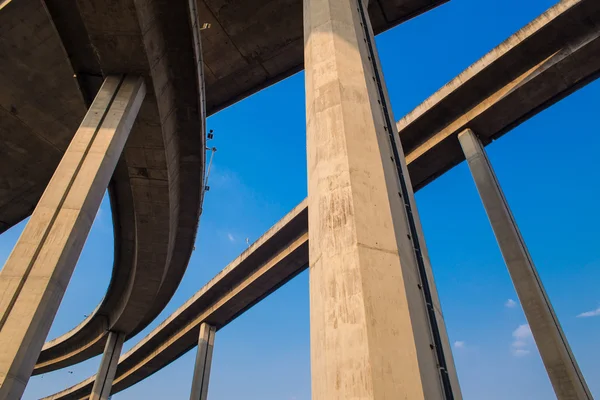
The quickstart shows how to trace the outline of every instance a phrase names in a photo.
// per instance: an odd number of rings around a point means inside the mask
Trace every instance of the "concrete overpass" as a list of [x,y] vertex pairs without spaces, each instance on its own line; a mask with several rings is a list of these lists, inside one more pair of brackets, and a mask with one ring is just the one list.
[[[464,158],[455,136],[466,127],[474,128],[485,143],[501,135],[517,124],[595,78],[598,72],[597,40],[599,21],[599,7],[591,1],[574,1],[563,1],[501,45],[446,86],[398,123],[399,132],[406,155],[413,186],[417,189],[423,186],[450,168]],[[66,84],[66,73],[74,72],[77,77],[77,85],[72,84],[81,92],[75,96],[82,98],[83,108],[96,93],[101,76],[112,71],[139,73],[151,76],[154,88],[146,98],[144,106],[150,108],[148,119],[156,118],[156,107],[161,115],[161,103],[152,92],[159,93],[158,98],[166,92],[157,89],[157,80],[171,75],[167,72],[183,59],[188,59],[187,66],[194,55],[189,53],[190,46],[171,47],[165,44],[157,49],[155,40],[188,40],[193,43],[194,39],[184,35],[172,22],[185,21],[184,15],[188,10],[170,8],[151,1],[146,2],[136,1],[130,4],[120,3],[121,9],[106,9],[107,20],[103,25],[95,20],[95,13],[101,4],[95,1],[82,2],[78,7],[68,7],[61,2],[54,3],[47,1],[47,9],[31,15],[38,20],[32,21],[30,27],[36,37],[52,42],[39,33],[44,29],[51,30],[49,14],[67,52],[72,69],[65,68],[65,62],[57,56],[57,70],[62,71],[63,82],[49,81],[60,87]],[[303,45],[301,29],[301,19],[297,18],[300,33],[297,39],[290,37],[285,39],[286,44],[270,47],[269,43],[253,48],[254,44],[245,43],[251,33],[256,33],[256,38],[270,39],[270,35],[260,35],[271,22],[268,18],[276,19],[280,18],[275,2],[267,2],[264,8],[256,10],[256,18],[244,19],[250,26],[243,26],[244,21],[235,20],[235,6],[220,7],[216,13],[214,7],[210,10],[216,21],[211,22],[218,30],[203,32],[204,51],[200,52],[196,48],[196,55],[203,54],[204,76],[207,87],[206,105],[208,112],[217,110],[298,70],[301,66]],[[43,352],[35,369],[39,372],[48,371],[83,360],[101,352],[105,340],[104,333],[107,329],[114,329],[116,325],[104,321],[114,319],[111,314],[108,318],[99,311],[105,304],[104,300],[93,316],[73,331],[45,346],[45,360]],[[134,183],[144,178],[161,180],[149,173],[155,173],[154,168],[145,165],[152,157],[145,147],[149,137],[144,138],[139,142],[141,149],[130,149],[131,141],[138,131],[147,134],[153,125],[156,132],[162,130],[164,152],[169,155],[169,139],[165,140],[165,124],[170,122],[161,118],[160,122],[148,123],[149,127],[136,128],[146,120],[138,118],[123,158],[115,171],[113,187],[118,181],[119,170],[128,175],[129,181],[122,180],[120,187],[124,189],[124,194],[118,197],[125,199],[130,191],[134,197],[133,206],[124,204],[126,200],[116,200],[116,187],[111,190],[113,209],[117,210],[122,207],[122,215],[130,217],[134,209],[136,223],[139,209],[148,209],[146,198],[137,203],[135,197]],[[129,329],[129,336],[146,326],[162,308],[170,297],[183,273],[173,273],[174,277],[170,283],[154,283],[154,292],[144,289],[145,284],[129,283],[128,295],[119,294],[119,289],[113,288],[126,280],[132,283],[132,278],[117,278],[129,274],[136,268],[123,267],[116,261],[110,286],[105,299],[113,297],[120,304],[130,304],[130,299],[140,299],[142,295],[130,295],[134,290],[150,292],[149,297],[155,299],[153,305],[146,313],[142,321],[133,321],[128,317],[123,320],[137,326]],[[414,2],[400,4],[391,4],[388,10],[379,2],[370,4],[369,13],[374,30],[378,31],[389,27],[438,3]],[[35,204],[35,196],[26,190],[36,192],[30,186],[14,197],[15,193],[8,193],[12,196],[6,203],[6,217],[1,214],[4,210],[0,205],[0,221],[14,221],[4,224],[5,228],[27,215],[31,210],[31,205],[28,211],[11,210],[15,203],[14,199],[20,196],[24,200],[18,204],[27,204],[27,198],[31,200],[29,204]],[[34,125],[39,118],[41,110],[53,109],[39,106],[44,99],[36,99],[36,104],[17,107],[10,101],[2,105],[14,117],[22,107],[29,112],[16,118],[22,122],[28,116]],[[114,390],[122,390],[121,385],[127,385],[120,382],[136,382],[148,375],[131,372],[132,378],[125,377],[124,367],[120,364],[115,383]],[[157,368],[143,368],[151,373],[172,361],[179,350],[168,350],[166,355],[146,360]],[[36,168],[19,175],[15,185],[12,181],[6,186],[23,188],[27,186],[22,182],[36,183],[43,182],[43,178],[29,178],[28,174],[39,173]],[[166,84],[181,88],[182,92],[175,95],[168,93],[170,99],[192,99],[189,87],[185,88],[182,82],[170,82]],[[0,22],[6,9],[23,13],[10,16],[11,21],[25,17],[24,7],[35,7],[30,4],[26,6],[22,3],[23,9],[13,8],[14,1],[6,4],[0,13]],[[13,40],[5,50],[12,52],[19,45],[13,45],[21,39],[20,32],[8,24],[7,32],[14,34]],[[25,70],[17,70],[12,78],[18,80],[26,71],[31,73],[31,66],[20,64],[13,58],[7,64],[17,65]],[[264,288],[262,297],[285,282],[292,274],[273,280],[271,288]],[[212,81],[211,74],[215,75],[215,71],[226,71],[228,66],[234,65],[239,68]],[[173,195],[171,190],[173,186],[169,180],[166,198],[177,200],[172,205],[182,200],[182,196]],[[130,31],[109,30],[103,32],[104,27],[110,27],[112,22],[119,27],[128,26]],[[157,267],[158,272],[144,275],[150,277],[167,276],[166,268]],[[210,15],[202,13],[203,2],[194,3],[190,9],[199,8],[191,14]],[[168,54],[162,58],[160,48],[175,48],[177,54]],[[92,387],[84,382],[81,387],[73,388],[78,393],[83,393]],[[239,313],[261,298],[254,298],[239,307]],[[233,40],[239,54],[233,51],[222,51]],[[192,240],[187,242],[190,247],[195,233],[195,226],[185,231]],[[134,357],[131,353],[147,344],[146,339],[124,357]],[[190,174],[202,169],[197,164],[188,166]],[[155,28],[156,22],[152,15],[159,15],[165,20],[158,23],[159,27]],[[293,19],[280,26],[281,30],[293,26]],[[183,269],[189,257],[188,252],[181,257]],[[44,80],[38,77],[40,85],[55,75],[48,73]],[[198,151],[197,158],[203,167],[203,151]],[[90,48],[101,49],[92,55],[97,59],[89,58]],[[181,173],[176,170],[165,174],[168,178]],[[104,307],[111,313],[116,309],[110,303]],[[120,222],[114,226],[123,225],[123,233],[127,228],[127,221]],[[51,161],[45,161],[37,167],[52,166]],[[193,221],[193,218],[180,221],[181,226],[190,228],[184,221]],[[62,121],[59,117],[50,115],[49,121]],[[198,192],[197,211],[201,200],[201,187]],[[178,341],[178,346],[188,346],[186,350],[194,346]],[[205,20],[198,20],[192,24],[197,28]],[[203,113],[196,108],[200,118],[195,119],[201,123]],[[43,130],[41,126],[32,132],[39,135]],[[189,107],[184,100],[181,107],[189,111]],[[140,50],[139,42],[143,42],[143,50],[136,55],[136,51]],[[162,192],[156,188],[150,193],[155,195]],[[55,49],[60,47],[60,42],[54,40]],[[140,20],[139,27],[133,22],[136,17]],[[86,44],[86,36],[82,32],[87,32],[90,42]],[[300,60],[292,66],[294,59],[293,54]],[[389,19],[389,10],[397,17]],[[148,233],[154,232],[153,228],[146,230],[140,229]],[[283,37],[295,29],[281,33]],[[6,141],[14,137],[15,129]],[[146,214],[140,214],[143,222],[146,218]],[[181,162],[176,155],[174,164]],[[141,239],[136,238],[133,242],[137,245]],[[195,96],[202,93],[201,88],[199,92],[193,91]],[[257,26],[257,19],[265,24]],[[214,45],[214,54],[211,53],[210,46]],[[78,10],[79,15],[73,15],[73,10]],[[190,143],[180,143],[177,147],[186,145]],[[27,153],[34,150],[29,149],[20,153]],[[136,226],[135,233],[139,234],[140,230]],[[188,328],[197,330],[198,325]],[[23,87],[30,83],[22,81]],[[186,119],[183,111],[180,118]],[[193,124],[188,124],[191,133]],[[198,138],[203,144],[203,135]],[[158,264],[162,266],[164,261],[159,260]],[[201,179],[194,181],[197,186]],[[102,49],[107,50],[103,57]],[[33,61],[36,55],[30,55]],[[166,56],[169,61],[163,63]],[[115,65],[123,61],[124,65]],[[118,239],[115,243],[124,243]],[[12,108],[7,108],[10,102]],[[163,337],[169,336],[163,332]],[[203,145],[195,148],[202,149]],[[178,312],[185,312],[181,308]],[[24,176],[28,177],[19,181]]]
[[[466,128],[475,126],[485,143],[489,143],[522,122],[579,88],[595,79],[600,71],[600,5],[589,2],[574,2],[569,5],[560,3],[515,34],[470,67],[398,122],[398,130],[407,154],[408,166],[416,191],[464,159],[456,136]],[[307,206],[305,201],[292,211],[151,333],[121,358],[114,383],[114,394],[131,386],[167,365],[196,345],[199,327],[203,323],[208,323],[220,329],[238,315],[275,290],[308,266],[307,225]],[[89,394],[95,378],[91,377],[79,384],[45,399],[69,399],[82,398]],[[571,35],[564,34],[568,26],[577,26],[578,32]],[[221,285],[231,289],[217,294]],[[426,157],[430,158],[427,163],[420,160]],[[489,73],[498,78],[491,79]]]
[[[202,322],[208,322],[220,329],[308,267],[308,217],[306,200],[297,206],[219,273],[206,285],[133,348],[121,357],[113,385],[113,394],[123,390],[142,380],[170,363],[197,345],[199,329]],[[77,399],[84,398],[90,394],[96,377],[92,376],[81,383],[44,399]]]
[[[201,115],[192,123],[185,115],[169,114],[173,109],[184,114],[195,103],[199,93],[186,82],[194,82],[192,34],[188,29],[188,5],[175,8],[151,1],[144,2],[122,1],[109,5],[102,1],[57,1],[22,0],[6,2],[0,14],[2,29],[2,83],[5,96],[1,104],[3,141],[0,168],[14,173],[0,177],[6,190],[0,192],[0,233],[29,215],[40,197],[87,108],[96,94],[104,76],[113,72],[140,73],[148,77],[152,90],[146,98],[109,188],[115,227],[115,259],[111,281],[104,300],[89,317],[71,331],[45,344],[33,374],[44,373],[76,363],[102,353],[108,330],[116,330],[134,336],[156,317],[171,297],[182,277],[192,248],[199,216],[204,158]],[[218,6],[198,0],[194,5],[202,23],[208,22],[212,26],[203,32],[203,79],[206,86],[206,112],[210,114],[302,69],[303,51],[301,1],[262,1],[260,7],[241,1]],[[436,0],[387,1],[373,2],[370,8],[374,30],[380,32],[444,2]],[[173,131],[189,132],[177,136],[179,143],[173,147],[164,123]],[[161,103],[153,92],[163,93],[172,100]],[[176,152],[182,148],[191,153],[179,156]],[[158,25],[150,24],[159,13]],[[30,97],[33,88],[41,95]]]

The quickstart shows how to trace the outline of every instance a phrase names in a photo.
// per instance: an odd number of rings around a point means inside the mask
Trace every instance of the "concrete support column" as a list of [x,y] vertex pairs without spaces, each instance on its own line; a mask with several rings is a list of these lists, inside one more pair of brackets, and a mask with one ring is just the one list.
[[110,331],[108,335],[108,338],[102,358],[90,396],[90,400],[107,400],[110,396],[112,385],[125,337],[125,334]]
[[581,373],[547,295],[493,170],[481,143],[472,130],[468,129],[460,133],[458,137],[497,240],[534,338],[556,394],[559,400],[592,400],[592,396]]
[[0,400],[20,398],[28,381],[54,318],[117,162],[120,156],[145,94],[145,84],[141,77],[108,77],[99,92],[81,124],[0,274]]
[[380,68],[365,0],[304,0],[304,16],[309,214],[312,400],[357,399],[461,399],[453,367],[433,280],[429,266],[411,184]]
[[196,361],[194,371],[190,400],[206,400],[208,391],[209,380],[216,328],[203,322],[200,326],[199,338],[198,343]]

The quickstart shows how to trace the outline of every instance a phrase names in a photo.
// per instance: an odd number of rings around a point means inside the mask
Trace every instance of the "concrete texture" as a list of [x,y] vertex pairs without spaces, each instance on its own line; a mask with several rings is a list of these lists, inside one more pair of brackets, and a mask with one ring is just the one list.
[[597,78],[600,73],[600,4],[597,0],[564,0],[559,2],[529,24],[510,37],[447,84],[398,122],[398,128],[410,167],[408,171],[417,190],[462,161],[464,156],[455,137],[463,130],[468,127],[476,131],[485,146],[524,121]]
[[112,385],[125,337],[124,333],[109,332],[104,351],[89,400],[109,400]]
[[[102,81],[103,74],[114,72],[148,73],[150,68],[163,69],[158,93],[165,89],[164,80],[192,78],[189,62],[194,56],[193,36],[187,11],[190,4],[194,6],[199,23],[211,23],[211,28],[203,31],[203,57],[198,66],[205,68],[206,96],[204,102],[209,115],[301,70],[303,65],[302,0],[272,0],[234,1],[210,0],[176,4],[172,11],[165,0],[121,0],[108,3],[100,0],[22,0],[9,2],[0,12],[0,35],[5,42],[1,43],[0,75],[9,78],[3,83],[4,111],[15,114],[28,127],[38,127],[41,121],[55,124],[56,140],[66,147],[73,131],[85,112],[85,104],[90,102]],[[379,0],[371,2],[369,9],[375,31],[379,33],[441,4],[447,0]],[[6,185],[12,198],[22,198],[20,209],[2,209],[17,206],[0,195],[0,233],[30,214],[49,177],[21,181],[17,184]],[[158,145],[161,138],[147,126],[143,130],[149,142]],[[43,96],[54,88],[60,93],[70,91],[53,103]],[[181,90],[184,97],[194,96],[197,83]],[[81,118],[74,118],[62,110],[78,109]],[[182,75],[170,73],[177,64],[182,68]],[[34,92],[35,100],[27,103],[30,91]],[[56,161],[47,164],[56,166],[60,158],[59,152]],[[140,14],[140,23],[135,20],[135,13]],[[15,190],[26,183],[30,184],[19,191]],[[42,153],[31,150],[29,154]],[[45,170],[31,167],[33,171]]]
[[482,145],[471,129],[467,129],[458,135],[459,140],[502,253],[537,346],[558,400],[593,400],[592,396],[582,375],[541,281],[500,186]]
[[430,271],[426,273],[420,248],[424,244],[410,182],[380,69],[372,32],[364,12],[366,5],[355,0],[304,0],[309,229],[310,245],[311,366],[312,398],[316,400],[347,399],[382,399],[398,397],[413,399],[444,399],[461,398],[459,387],[451,387],[447,369],[454,370],[454,366],[446,363],[444,352],[450,345],[441,343],[439,326],[443,327],[443,319],[437,317],[428,295],[435,292]]
[[[149,90],[123,155],[115,172],[110,188],[115,230],[115,261],[110,285],[102,302],[90,317],[73,330],[45,345],[34,373],[42,373],[70,365],[101,353],[105,344],[107,330],[112,329],[124,332],[130,337],[140,331],[159,313],[170,298],[181,279],[192,251],[200,210],[204,156],[204,97],[198,82],[202,81],[201,60],[193,32],[198,27],[197,16],[190,12],[188,3],[138,2],[123,1],[108,3],[101,1],[47,1],[45,10],[39,1],[23,0],[7,6],[0,14],[0,20],[7,21],[7,31],[0,45],[16,58],[13,48],[20,48],[20,34],[28,29],[35,35],[39,26],[50,29],[46,43],[57,43],[56,55],[71,57],[53,71],[55,77],[65,77],[77,91],[73,97],[85,112],[85,98],[95,93],[93,83],[107,71],[114,70],[140,73],[146,77]],[[30,48],[31,56],[26,63],[15,61],[2,66],[2,73],[15,70],[13,76],[16,80],[6,89],[10,93],[15,87],[28,88],[29,69],[41,64],[45,54]],[[40,8],[37,21],[10,29],[9,23],[36,7]],[[14,154],[45,153],[26,146],[28,141],[24,139],[25,145]],[[27,137],[23,131],[15,130],[7,132],[8,137]],[[37,120],[19,111],[18,116],[28,124]],[[67,141],[74,129],[59,131]],[[36,166],[41,170],[53,170],[52,163]],[[35,108],[55,112],[45,104],[35,104]],[[41,181],[27,177],[29,181],[44,185]],[[83,93],[78,93],[76,84],[80,84]],[[44,82],[40,77],[39,88],[43,88]],[[10,150],[4,146],[0,152]],[[78,79],[72,79],[75,71]]]
[[[300,70],[303,56],[301,1],[196,1],[175,3],[157,0],[123,0],[107,3],[101,0],[21,0],[9,2],[0,14],[0,53],[7,55],[0,62],[4,101],[0,105],[7,115],[0,119],[0,133],[7,133],[0,147],[0,168],[4,160],[20,173],[0,177],[0,233],[29,215],[89,103],[97,91],[103,75],[112,72],[132,72],[147,76],[149,93],[110,189],[111,200],[115,214],[115,260],[111,282],[106,296],[92,316],[70,332],[46,344],[34,373],[47,372],[79,362],[102,352],[108,329],[123,331],[130,337],[145,327],[167,303],[183,275],[193,244],[200,206],[202,169],[204,164],[204,106],[212,113]],[[371,3],[370,12],[375,30],[380,32],[445,2],[441,0],[379,0]],[[203,31],[204,51],[200,54],[197,27],[204,22],[211,22],[211,28]],[[65,94],[49,101],[48,92]],[[55,134],[56,138],[37,138],[48,132]],[[21,139],[16,151],[12,151],[15,138]],[[143,257],[137,262],[132,255],[137,252]],[[202,93],[204,80],[208,96]],[[44,130],[51,123],[55,129]],[[32,103],[30,90],[36,95]],[[177,154],[183,148],[186,154]]]
[[[113,383],[113,394],[121,391],[144,379],[167,365],[196,346],[198,342],[200,324],[205,322],[219,330],[247,310],[308,267],[308,228],[306,200],[296,207],[226,267],[198,292],[129,351],[120,358],[116,376]],[[44,399],[78,399],[89,396],[95,377],[90,377],[85,381]]]
[[207,398],[214,343],[216,328],[206,323],[201,323],[198,341],[196,361],[195,363],[190,400],[207,400]]
[[126,77],[108,77],[82,122],[30,219],[0,274],[0,399],[18,399],[23,392],[56,313],[80,254],[105,191],[147,91],[142,77]]
[[[435,115],[445,109],[450,110],[449,120],[455,119],[448,127],[463,123],[476,123],[490,138],[499,135],[595,78],[599,70],[595,48],[598,44],[598,24],[589,24],[596,19],[596,3],[585,1],[564,2],[554,7],[511,37],[464,72],[397,124],[400,129],[410,133],[414,122],[419,120],[436,122],[436,118],[427,115]],[[423,144],[408,143],[402,135],[403,148],[409,149],[406,159],[415,191],[465,158],[456,139],[437,141],[433,132],[444,132],[433,127],[431,132],[419,133]],[[152,368],[139,367],[139,371],[129,374],[127,379],[123,379],[121,388],[126,388],[168,364],[179,356],[172,353],[181,349],[179,340],[171,340],[167,333],[170,325],[166,326],[152,341],[148,336],[148,341],[153,343],[149,351],[147,346],[140,346],[136,352],[128,353],[127,361],[146,357],[153,351],[157,352],[155,358],[146,360],[142,365],[151,364]],[[544,53],[537,52],[536,42],[542,40],[547,31],[553,39]],[[82,389],[69,389],[65,392],[89,393],[92,381],[88,380],[75,387]],[[449,154],[451,161],[439,163],[433,173],[429,175],[422,165],[434,165],[437,159],[446,160]],[[462,105],[471,111],[465,112],[452,107],[452,102],[462,100],[467,102]],[[187,348],[192,348],[197,337],[184,335]],[[573,37],[568,33],[574,26],[577,30],[583,28],[587,33]],[[453,142],[446,152],[437,152],[435,147],[449,142]],[[277,287],[285,282],[285,275],[277,275],[283,276],[282,281],[271,280],[272,287]],[[519,50],[522,43],[527,46],[525,51]],[[433,150],[436,159],[428,158]],[[488,88],[480,93],[476,87]],[[251,303],[260,299],[248,298]],[[453,134],[457,134],[457,128],[452,128]],[[419,162],[426,157],[427,163]],[[498,90],[496,80],[501,82]],[[484,137],[484,144],[490,143]],[[306,225],[301,230],[306,233]],[[569,14],[566,19],[563,13]],[[490,72],[495,78],[491,79]]]
[[[93,17],[115,18],[121,15],[131,15],[118,10],[108,15],[88,13],[86,24],[75,0],[21,0],[3,3],[0,12],[0,77],[3,89],[0,95],[0,170],[16,172],[0,176],[0,233],[30,213],[83,116],[108,64],[99,65],[111,52],[95,56],[86,29]],[[467,123],[476,127],[485,144],[598,76],[598,3],[590,0],[561,2],[499,46],[430,98],[398,124],[415,191],[464,158],[456,139],[440,140],[461,131]],[[145,154],[146,163],[128,169],[128,161],[123,157],[118,164],[110,191],[115,221],[115,265],[107,296],[92,318],[55,342],[47,344],[46,360],[53,370],[101,353],[106,339],[104,335],[111,322],[118,319],[118,313],[112,313],[114,301],[127,303],[124,293],[135,284],[129,280],[137,265],[131,261],[137,241],[133,235],[134,208],[129,171],[136,181],[150,183],[136,188],[140,200],[161,193],[164,187],[151,187],[153,180],[144,176],[144,167],[155,175],[164,169],[164,139],[156,121],[157,107],[144,103],[141,113],[149,116],[139,132],[135,126],[131,138],[153,152]],[[257,84],[244,78],[244,71],[259,70],[255,61],[265,64],[263,57],[255,57],[263,48],[257,45],[251,54],[240,50],[241,57],[233,63],[234,52],[220,51],[231,42],[233,23],[220,22],[237,3],[219,4],[212,2],[197,3],[202,23],[211,18],[212,28],[203,32],[205,63],[208,82],[214,72],[224,70],[212,83],[207,94],[210,113],[299,69],[284,62],[286,54],[302,54],[302,48],[293,51],[294,41],[288,41],[289,50],[278,53],[276,63],[283,72]],[[386,1],[370,2],[369,11],[375,31],[383,30],[440,2],[413,1],[394,4]],[[191,34],[182,29],[168,40],[180,39],[178,43],[170,42],[170,49],[179,51],[178,55],[169,53],[171,70],[188,74],[189,49],[183,44]],[[268,18],[279,18],[279,12],[267,12],[252,26],[269,27]],[[175,286],[181,276],[163,272],[166,281]],[[229,95],[217,95],[219,83],[226,84]],[[428,126],[421,129],[421,124],[440,122],[439,127]],[[266,29],[259,37],[265,37],[276,31]],[[193,206],[181,211],[193,216]],[[163,221],[159,232],[171,229]],[[81,349],[70,352],[65,343]],[[131,8],[126,1],[112,4]],[[231,90],[239,76],[239,90]],[[102,3],[91,3],[87,5],[101,9]],[[227,71],[227,65],[234,65],[239,69]],[[128,60],[122,53],[115,61]],[[189,91],[193,85],[175,89]],[[159,54],[166,46],[155,46]],[[457,127],[444,132],[445,125]],[[261,14],[256,10],[249,10],[250,15]],[[188,180],[188,188],[198,183]],[[161,13],[173,16],[167,8]],[[144,312],[137,309],[133,318]],[[152,276],[149,269],[142,276]],[[122,39],[109,37],[108,42]],[[64,341],[71,336],[77,341]]]

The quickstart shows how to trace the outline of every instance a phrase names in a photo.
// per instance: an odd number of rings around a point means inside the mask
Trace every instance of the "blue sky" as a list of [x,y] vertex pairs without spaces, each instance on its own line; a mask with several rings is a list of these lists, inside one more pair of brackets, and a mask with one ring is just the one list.
[[[575,355],[595,397],[600,397],[600,316],[576,317],[600,308],[600,263],[599,160],[600,140],[597,106],[600,95],[600,82],[593,83],[520,126],[486,148]],[[417,193],[417,200],[465,400],[545,400],[555,398],[505,267],[467,166],[464,162]],[[210,181],[211,191],[207,194],[195,251],[182,284],[161,316],[138,336],[125,344],[126,351],[171,313],[246,247],[245,238],[253,241],[306,196],[304,74],[298,74],[209,118],[208,127],[216,132],[212,144],[218,148]],[[396,121],[503,40],[554,4],[555,0],[455,0],[377,37],[377,41]],[[304,273],[217,333],[209,395],[212,400],[310,400],[308,274]],[[104,200],[48,339],[69,331],[97,306],[104,294],[111,274],[113,245],[109,204]],[[188,399],[195,354],[194,350],[139,384],[112,397],[116,400],[148,398]],[[76,383],[97,372],[98,357],[75,366],[31,379],[23,399],[35,399]],[[23,223],[0,236],[0,263],[5,260],[23,228]]]

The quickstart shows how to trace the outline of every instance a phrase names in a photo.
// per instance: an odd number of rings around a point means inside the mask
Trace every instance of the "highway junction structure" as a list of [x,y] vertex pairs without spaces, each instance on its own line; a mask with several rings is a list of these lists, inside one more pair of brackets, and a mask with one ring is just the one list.
[[[483,147],[544,109],[597,78],[600,73],[600,2],[593,0],[562,0],[499,45],[397,122],[392,113],[373,35],[444,4],[439,0],[187,0],[0,0],[0,233],[31,215],[20,239],[0,273],[0,400],[20,398],[31,376],[63,368],[103,354],[97,374],[46,399],[104,399],[139,382],[198,346],[191,399],[206,399],[214,338],[220,329],[305,269],[310,270],[312,399],[318,400],[361,398],[458,399],[462,396],[414,197],[415,192],[466,159],[558,400],[593,399],[569,346]],[[128,352],[121,354],[122,344],[148,326],[164,308],[179,285],[190,258],[202,210],[206,142],[206,117],[303,69],[306,74],[308,197]],[[111,280],[101,304],[80,324],[55,340],[45,341],[103,195],[108,188],[113,212],[115,255]]]

